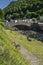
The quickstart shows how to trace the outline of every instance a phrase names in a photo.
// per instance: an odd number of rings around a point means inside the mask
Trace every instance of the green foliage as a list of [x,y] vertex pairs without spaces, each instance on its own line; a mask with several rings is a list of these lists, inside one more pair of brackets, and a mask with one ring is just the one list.
[[[41,15],[43,15],[43,2],[42,4],[43,1],[41,0],[36,0],[38,1],[34,0],[19,0],[16,2],[12,1],[14,2],[12,2],[4,9],[5,13],[5,17],[7,20],[7,15],[9,15],[8,18],[10,17],[10,20],[12,18],[13,19],[17,18],[16,19],[25,17],[26,15],[26,18],[31,18],[35,17],[36,18],[40,16]],[[11,17],[10,16],[11,14]]]
[[0,10],[0,18],[4,17],[3,16],[3,13],[1,9]]
[[4,12],[1,8],[0,10],[0,21],[3,21],[4,19]]

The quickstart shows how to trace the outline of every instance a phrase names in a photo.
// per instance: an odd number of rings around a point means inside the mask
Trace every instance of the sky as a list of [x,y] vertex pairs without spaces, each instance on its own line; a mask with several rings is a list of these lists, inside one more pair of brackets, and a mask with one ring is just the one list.
[[2,9],[6,7],[11,1],[18,1],[16,0],[0,0],[0,8],[2,8]]

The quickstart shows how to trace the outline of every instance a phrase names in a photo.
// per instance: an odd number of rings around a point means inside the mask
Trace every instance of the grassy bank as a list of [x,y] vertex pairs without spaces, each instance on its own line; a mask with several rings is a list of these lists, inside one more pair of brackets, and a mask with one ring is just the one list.
[[[20,43],[21,44],[29,51],[39,59],[40,59],[40,65],[43,65],[43,42],[37,40],[33,38],[30,39],[33,41],[28,41],[26,36],[19,33],[15,31],[7,30],[6,29],[6,33],[9,37],[9,39],[10,37],[12,41],[15,41]],[[43,37],[43,34],[42,35]]]
[[[11,41],[8,37],[8,35],[4,32],[4,28],[1,24],[0,27],[0,65],[28,65],[28,63],[24,58],[14,46],[13,46]],[[30,65],[30,64],[29,63],[29,65]]]

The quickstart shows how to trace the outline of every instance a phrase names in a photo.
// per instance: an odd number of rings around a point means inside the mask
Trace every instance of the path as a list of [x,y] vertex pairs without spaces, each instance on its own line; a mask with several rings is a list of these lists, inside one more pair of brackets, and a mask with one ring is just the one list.
[[[40,62],[40,60],[36,58],[33,54],[26,49],[20,44],[20,49],[18,49],[19,51],[29,63],[30,60],[30,64],[33,65],[40,65],[39,60]],[[10,38],[12,37],[8,35],[8,37],[12,42],[16,42],[12,40],[14,39]],[[18,44],[19,44],[19,43],[18,42]]]
[[30,64],[33,65],[39,65],[39,61],[33,54],[28,51],[27,52],[27,48],[26,50],[22,45],[20,50],[19,48],[19,51],[25,58],[26,59],[29,61],[30,59]]

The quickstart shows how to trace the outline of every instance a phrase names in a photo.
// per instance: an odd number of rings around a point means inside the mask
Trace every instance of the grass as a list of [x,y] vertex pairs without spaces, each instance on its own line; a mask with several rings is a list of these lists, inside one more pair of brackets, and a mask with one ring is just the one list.
[[[13,46],[11,41],[8,37],[8,35],[4,32],[4,28],[1,24],[0,27],[0,65],[28,65],[27,59],[26,61],[24,58],[17,49]],[[29,63],[29,65],[30,65],[30,64]]]
[[[25,60],[23,56],[20,54],[19,51],[12,45],[12,41],[15,41],[18,42],[30,52],[34,55],[40,60],[40,65],[43,65],[43,42],[36,40],[37,39],[31,38],[32,41],[28,41],[27,38],[25,35],[23,35],[16,31],[7,30],[3,28],[1,25],[0,28],[1,31],[0,31],[0,37],[2,38],[0,39],[0,44],[2,44],[3,43],[4,44],[3,47],[7,48],[9,53],[7,57],[8,57],[8,62],[5,57],[5,59],[3,58],[3,56],[2,57],[0,57],[1,59],[0,62],[3,62],[2,65],[5,65],[6,64],[6,65],[8,65],[7,63],[9,63],[9,65],[14,65],[15,64],[15,65],[28,65],[28,63],[27,60]],[[5,63],[5,64],[3,64],[3,63]],[[29,65],[31,64],[29,63]],[[6,55],[6,52],[5,55]],[[11,59],[9,60],[9,59]],[[0,64],[1,65],[1,63]],[[12,63],[14,63],[12,64]],[[43,35],[43,34],[42,34]],[[11,39],[11,40],[10,40]],[[2,49],[1,49],[2,50]],[[6,49],[5,49],[6,50]],[[2,52],[1,52],[2,53]],[[4,60],[3,59],[4,59]]]
[[28,38],[24,35],[20,34],[20,33],[15,31],[7,30],[6,33],[9,37],[10,39],[11,37],[12,41],[15,41],[20,43],[21,44],[29,51],[33,54],[39,59],[40,59],[40,65],[43,65],[43,42],[37,40],[33,38],[31,38],[32,41],[31,42],[26,39]]

